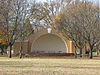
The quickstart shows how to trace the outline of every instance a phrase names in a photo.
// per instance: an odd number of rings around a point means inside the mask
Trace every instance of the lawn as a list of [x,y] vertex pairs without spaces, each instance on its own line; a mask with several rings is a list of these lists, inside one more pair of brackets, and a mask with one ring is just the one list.
[[58,59],[54,58],[25,58],[21,59],[17,58],[12,58],[10,59],[5,57],[1,57],[0,60],[0,75],[100,75],[100,60],[92,59],[93,60],[87,59],[76,59],[70,58],[72,59],[68,58],[56,58]]

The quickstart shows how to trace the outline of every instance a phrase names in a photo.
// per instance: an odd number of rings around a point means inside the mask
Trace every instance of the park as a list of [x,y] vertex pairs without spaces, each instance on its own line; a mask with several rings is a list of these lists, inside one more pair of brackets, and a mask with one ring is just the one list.
[[39,0],[0,0],[0,75],[99,75],[100,73],[100,21],[100,4],[99,0],[95,1],[87,0]]

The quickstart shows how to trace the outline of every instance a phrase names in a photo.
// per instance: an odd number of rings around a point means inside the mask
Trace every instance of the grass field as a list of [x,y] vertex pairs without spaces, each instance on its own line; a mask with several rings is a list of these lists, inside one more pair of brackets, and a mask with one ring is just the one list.
[[77,59],[61,58],[56,58],[58,59],[54,58],[25,58],[21,59],[15,58],[10,59],[5,57],[1,57],[0,60],[0,75],[100,75],[100,60],[91,59],[93,60],[87,59]]

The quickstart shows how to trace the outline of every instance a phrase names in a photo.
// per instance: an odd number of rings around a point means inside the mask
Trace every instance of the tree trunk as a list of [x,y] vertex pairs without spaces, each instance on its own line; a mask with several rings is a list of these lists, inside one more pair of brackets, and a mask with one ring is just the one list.
[[22,39],[20,42],[20,47],[19,54],[19,58],[22,58],[22,51],[23,47],[22,49],[23,43]]
[[93,48],[91,48],[90,57],[90,59],[93,59]]
[[99,52],[100,54],[99,49],[97,52],[97,56],[99,56]]
[[91,50],[90,59],[93,59],[93,52]]
[[80,48],[80,57],[82,57],[82,48]]
[[1,50],[1,55],[3,55],[4,51],[3,47],[2,49],[1,47],[2,52]]
[[76,49],[77,49],[75,45],[75,57],[76,59],[77,57],[77,50]]
[[12,58],[12,45],[10,45],[9,56],[9,58]]
[[97,55],[98,57],[100,52],[99,51],[99,47],[97,47]]
[[77,53],[75,49],[75,58],[77,58]]

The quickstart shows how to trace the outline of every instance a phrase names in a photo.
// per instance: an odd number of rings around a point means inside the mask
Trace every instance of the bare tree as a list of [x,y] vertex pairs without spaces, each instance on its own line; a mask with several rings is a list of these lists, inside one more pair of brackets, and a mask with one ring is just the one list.
[[69,38],[73,41],[75,42],[76,46],[80,48],[80,53],[82,53],[82,51],[81,51],[84,46],[85,41],[88,45],[89,45],[91,53],[90,58],[94,57],[93,56],[93,51],[95,44],[99,42],[100,40],[100,18],[99,14],[100,16],[99,6],[94,4],[91,2],[85,1],[81,1],[78,0],[74,1],[70,4],[65,7],[67,8],[64,8],[63,12],[58,15],[55,20],[57,25],[58,31],[59,29],[62,33],[63,32],[64,35]]
[[[14,42],[16,39],[20,39],[20,44],[19,57],[22,58],[22,52],[23,46],[23,42],[26,37],[33,32],[33,30],[31,26],[29,18],[30,18],[29,5],[27,2],[27,0],[15,0],[14,4],[15,16],[14,14],[15,20],[14,22],[16,22],[15,26],[14,24],[15,30],[14,28],[15,32],[14,35],[15,37]],[[16,31],[17,31],[18,32],[16,32]],[[16,34],[17,33],[17,36]]]
[[[3,22],[2,26],[6,28],[2,29],[5,31],[7,39],[6,38],[7,43],[10,48],[9,53],[9,58],[13,57],[12,56],[12,52],[10,51],[12,51],[12,47],[15,42],[15,40],[20,39],[21,43],[22,43],[22,35],[25,34],[24,36],[25,38],[25,35],[29,33],[27,32],[32,30],[32,29],[33,28],[29,26],[32,24],[29,24],[29,21],[26,20],[29,18],[29,14],[28,5],[26,1],[27,0],[5,0],[7,1],[1,0],[1,4],[5,5],[2,10],[2,15],[3,19],[2,24]],[[22,49],[20,47],[20,53],[19,51],[20,55],[22,53]],[[28,24],[26,23],[28,22]],[[32,28],[30,29],[28,28]]]
[[2,35],[1,33],[0,38],[5,42],[6,42],[5,44],[1,43],[2,47],[2,51],[4,52],[3,48],[4,50],[5,46],[9,45],[8,44],[6,41],[8,40],[6,39],[9,39],[8,35],[6,34],[8,31],[8,17],[9,7],[10,5],[9,4],[11,0],[7,0],[3,1],[5,0],[0,0],[0,31],[2,31]]
[[52,0],[54,1],[48,0],[48,2],[40,3],[38,3],[34,1],[33,5],[32,3],[31,14],[31,18],[33,26],[39,27],[46,28],[53,26],[53,22],[56,15],[57,17],[57,15],[61,10],[62,9],[69,3],[65,0]]

